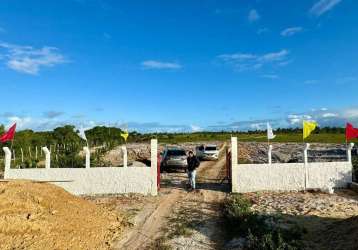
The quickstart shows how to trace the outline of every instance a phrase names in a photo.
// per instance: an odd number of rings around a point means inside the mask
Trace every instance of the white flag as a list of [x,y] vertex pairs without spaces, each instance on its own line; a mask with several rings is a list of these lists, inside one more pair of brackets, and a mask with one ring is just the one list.
[[273,130],[269,123],[267,123],[267,136],[268,140],[274,139],[276,136],[275,134],[274,136]]
[[86,141],[87,141],[87,140],[84,128],[82,126],[79,130],[78,135],[79,137]]

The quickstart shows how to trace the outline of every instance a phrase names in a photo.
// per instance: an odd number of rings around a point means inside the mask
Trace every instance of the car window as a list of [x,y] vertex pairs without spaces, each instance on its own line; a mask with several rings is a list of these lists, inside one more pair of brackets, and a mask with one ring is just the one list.
[[212,151],[216,151],[217,149],[218,148],[213,146],[209,146],[205,148],[205,150]]
[[170,156],[185,156],[186,154],[184,150],[168,150],[168,151],[167,155]]

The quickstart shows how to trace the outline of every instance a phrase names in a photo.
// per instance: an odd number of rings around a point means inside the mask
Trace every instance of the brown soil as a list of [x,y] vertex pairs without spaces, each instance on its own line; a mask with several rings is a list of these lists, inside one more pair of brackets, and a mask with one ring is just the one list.
[[[181,172],[167,173],[162,174],[162,187],[158,196],[148,200],[148,198],[137,198],[136,205],[132,204],[127,207],[127,197],[113,198],[110,203],[115,202],[118,209],[122,210],[124,205],[127,212],[132,213],[131,207],[135,206],[137,211],[132,219],[134,226],[124,232],[122,237],[115,246],[115,249],[160,249],[162,246],[157,245],[159,241],[163,241],[172,248],[179,249],[217,249],[221,242],[221,233],[218,226],[219,222],[219,204],[226,194],[224,190],[227,186],[220,183],[225,173],[225,163],[224,154],[221,154],[222,158],[218,161],[214,162],[208,161],[202,163],[197,172],[197,184],[198,190],[195,192],[188,192],[186,188],[187,180],[186,173]],[[190,239],[184,235],[172,233],[176,230],[176,222],[182,223],[181,216],[183,216],[189,226],[185,229],[190,231]]]
[[54,185],[45,183],[36,183],[28,181],[1,181],[0,186],[0,249],[109,249],[113,241],[121,232],[124,225],[123,217],[91,202],[72,195],[60,188]]

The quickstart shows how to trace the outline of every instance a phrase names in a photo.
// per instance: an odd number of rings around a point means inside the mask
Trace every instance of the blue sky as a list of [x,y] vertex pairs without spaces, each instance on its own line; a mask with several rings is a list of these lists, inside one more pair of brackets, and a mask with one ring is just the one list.
[[89,127],[94,125],[109,124],[122,127],[127,123],[130,130],[153,131],[241,130],[264,128],[267,120],[275,127],[300,126],[302,119],[315,120],[321,125],[343,125],[348,120],[358,125],[358,51],[357,12],[358,2],[354,0],[226,1],[205,0],[201,1],[143,1],[82,0],[43,1],[37,0],[2,0],[0,11],[0,84],[2,92],[0,122],[7,125],[16,121],[21,129],[46,130],[67,123]]

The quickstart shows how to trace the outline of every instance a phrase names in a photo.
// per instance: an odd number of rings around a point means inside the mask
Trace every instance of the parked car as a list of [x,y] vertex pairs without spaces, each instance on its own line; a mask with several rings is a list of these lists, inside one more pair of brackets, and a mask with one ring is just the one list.
[[204,160],[218,160],[219,156],[219,150],[217,146],[218,145],[203,145],[196,147],[196,155],[199,159]]
[[184,149],[178,148],[166,148],[161,155],[162,156],[161,163],[161,171],[176,170],[182,170],[186,171],[187,167],[187,157],[186,152]]

